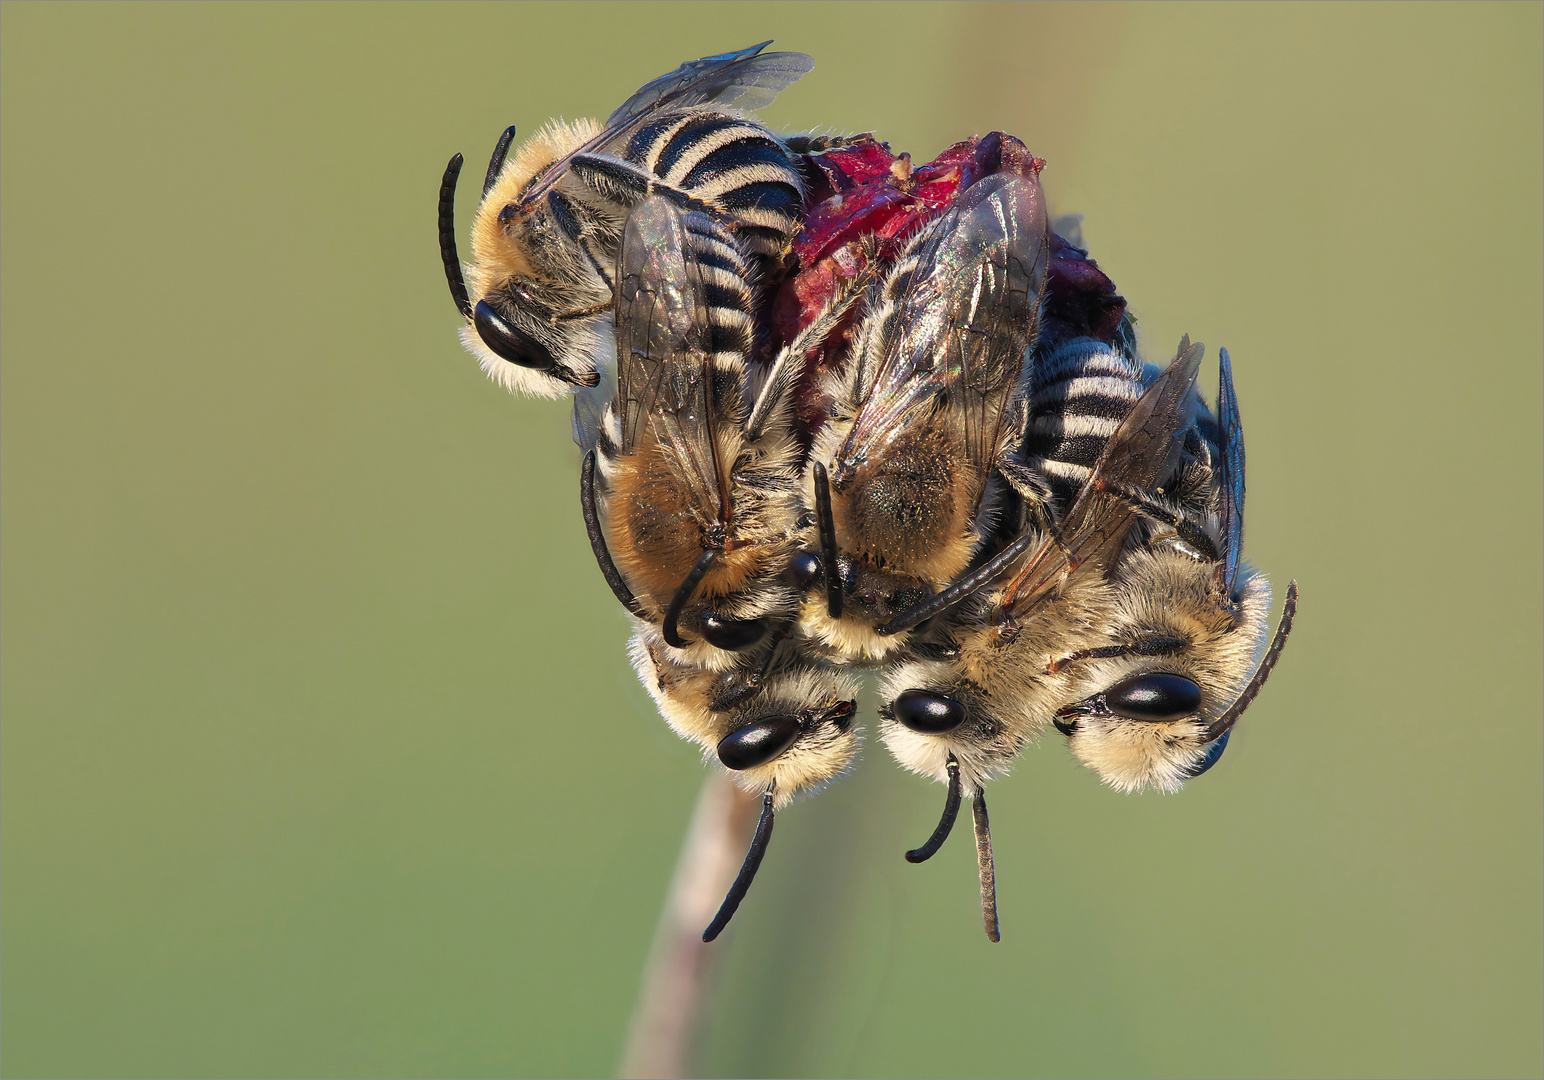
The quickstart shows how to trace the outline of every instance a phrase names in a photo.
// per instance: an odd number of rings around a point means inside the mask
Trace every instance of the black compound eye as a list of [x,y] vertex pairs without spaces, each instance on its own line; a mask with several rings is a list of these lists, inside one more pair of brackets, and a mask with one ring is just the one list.
[[478,301],[474,311],[474,324],[481,339],[497,356],[520,366],[540,370],[548,370],[555,367],[555,359],[546,347],[509,323],[485,301]]
[[807,589],[823,578],[823,566],[820,556],[812,551],[801,551],[794,555],[789,565],[790,580],[800,589]]
[[802,733],[802,727],[798,718],[790,715],[769,717],[746,724],[727,735],[718,743],[717,752],[720,759],[727,768],[738,771],[766,764],[784,753]]
[[955,730],[965,721],[965,707],[953,699],[931,691],[912,689],[904,692],[897,697],[892,707],[895,718],[910,730],[926,734],[942,734]]
[[1192,716],[1200,710],[1202,696],[1201,688],[1193,681],[1182,676],[1158,672],[1132,676],[1110,687],[1103,696],[1108,709],[1116,715],[1129,719],[1153,722],[1169,722]]
[[1223,754],[1231,733],[1231,729],[1224,733],[1206,747],[1206,752],[1202,759],[1189,769],[1188,774],[1192,779],[1206,772],[1214,766]]
[[724,619],[711,610],[702,613],[697,622],[702,638],[717,648],[729,651],[738,651],[754,645],[765,637],[769,628],[769,621],[764,617],[747,620]]

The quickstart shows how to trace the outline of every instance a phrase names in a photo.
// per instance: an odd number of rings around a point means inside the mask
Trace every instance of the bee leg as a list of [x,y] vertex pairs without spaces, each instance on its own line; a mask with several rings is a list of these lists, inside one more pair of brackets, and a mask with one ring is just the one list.
[[661,195],[682,209],[718,214],[715,207],[664,181],[647,170],[618,159],[595,154],[580,154],[570,160],[569,169],[571,173],[602,197],[629,208],[635,207],[651,195]]
[[1216,544],[1194,521],[1147,494],[1133,488],[1100,481],[1099,485],[1101,490],[1126,502],[1143,515],[1173,529],[1180,540],[1200,554],[1205,561],[1214,562],[1221,559]]
[[1131,643],[1085,649],[1053,661],[1044,670],[1050,674],[1057,673],[1068,664],[1088,659],[1115,658],[1127,656],[1149,656],[1169,655],[1183,651],[1191,645],[1188,639],[1168,636],[1155,636]]
[[807,134],[784,136],[782,140],[785,146],[794,154],[816,154],[857,144],[874,137],[870,131],[849,136],[837,135],[821,135]]
[[609,552],[598,516],[595,501],[595,485],[596,451],[591,450],[584,456],[581,472],[581,500],[583,517],[594,555],[604,578],[618,600],[635,616],[645,618],[646,614],[623,578]]

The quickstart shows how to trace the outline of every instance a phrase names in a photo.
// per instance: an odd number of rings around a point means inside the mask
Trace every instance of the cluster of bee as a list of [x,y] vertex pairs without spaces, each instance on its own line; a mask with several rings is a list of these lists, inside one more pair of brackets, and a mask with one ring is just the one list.
[[[803,160],[839,149],[845,140],[774,134],[751,114],[814,66],[802,53],[764,53],[765,45],[684,64],[641,88],[605,122],[553,123],[506,160],[515,129],[500,138],[486,175],[464,279],[451,210],[462,157],[451,158],[439,195],[440,248],[467,345],[494,379],[514,390],[550,396],[574,393],[584,521],[602,575],[634,620],[630,657],[668,723],[762,798],[762,813],[745,864],[703,939],[716,938],[740,904],[764,854],[778,808],[849,769],[860,746],[854,720],[861,669],[879,669],[879,737],[901,765],[946,785],[945,809],[934,835],[906,858],[925,861],[948,837],[963,798],[971,798],[987,935],[999,940],[985,783],[1005,772],[1026,742],[1054,726],[1077,759],[1119,790],[1174,790],[1212,767],[1282,652],[1296,609],[1295,582],[1268,648],[1268,583],[1241,560],[1245,450],[1226,350],[1214,414],[1195,389],[1203,348],[1186,340],[1163,371],[1137,360],[1129,332],[1115,341],[1046,331],[1044,312],[1054,243],[1036,167],[982,176],[886,247],[865,238],[850,276],[840,277],[782,348],[766,348],[765,289],[801,272],[791,252],[809,213]],[[799,400],[822,403],[817,425],[800,418]]]

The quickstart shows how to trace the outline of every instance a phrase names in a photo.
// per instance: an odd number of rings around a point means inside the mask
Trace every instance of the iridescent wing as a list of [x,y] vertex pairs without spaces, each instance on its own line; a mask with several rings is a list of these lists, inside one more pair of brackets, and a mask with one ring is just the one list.
[[1224,590],[1231,595],[1240,562],[1243,536],[1243,516],[1245,493],[1245,450],[1237,401],[1232,379],[1230,358],[1225,348],[1219,351],[1219,369],[1218,420],[1220,432],[1220,459],[1218,474],[1222,528],[1223,582]]
[[684,487],[695,516],[703,525],[724,521],[728,510],[728,486],[714,441],[711,351],[704,283],[681,212],[659,196],[644,201],[627,220],[619,256],[616,282],[617,392],[615,407],[621,430],[621,449],[625,454],[650,449],[649,440],[659,440],[671,473]]
[[973,475],[975,499],[982,497],[986,475],[997,459],[1006,420],[1024,385],[1026,356],[1036,328],[1049,251],[1044,197],[1036,179],[1000,175],[978,183],[923,235],[910,279],[881,339],[883,351],[872,372],[860,377],[872,385],[835,463],[838,474],[884,452],[896,433],[920,422],[948,430]]
[[1070,578],[1106,571],[1139,513],[1131,501],[1118,494],[1123,491],[1149,492],[1173,466],[1192,418],[1195,396],[1194,388],[1204,350],[1200,342],[1192,345],[1187,337],[1182,340],[1176,358],[1145,391],[1109,439],[1093,471],[1052,535],[1039,546],[1005,591],[1001,605],[1017,620],[1060,584]]
[[815,66],[811,57],[801,53],[785,52],[761,53],[771,40],[752,47],[684,63],[674,71],[648,82],[609,116],[603,131],[555,163],[522,197],[522,205],[531,203],[551,189],[567,171],[569,161],[577,155],[590,153],[630,133],[658,111],[712,103],[748,110],[760,109]]

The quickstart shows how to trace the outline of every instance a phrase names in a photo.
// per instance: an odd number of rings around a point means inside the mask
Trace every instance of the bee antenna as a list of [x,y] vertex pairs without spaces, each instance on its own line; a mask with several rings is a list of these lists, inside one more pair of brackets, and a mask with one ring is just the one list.
[[826,596],[829,618],[841,619],[843,608],[842,590],[837,560],[837,549],[827,472],[823,464],[816,462],[813,467],[817,523],[821,548],[821,555],[824,567]]
[[951,832],[956,820],[961,801],[961,785],[958,761],[952,752],[947,760],[948,782],[945,806],[939,823],[930,837],[921,847],[906,852],[905,858],[910,863],[919,864],[932,857],[940,848]]
[[702,939],[705,943],[714,941],[728,925],[750,888],[764,856],[772,833],[774,820],[773,795],[774,785],[768,788],[763,797],[763,807],[746,857],[719,910],[708,927],[703,932]]
[[887,623],[876,628],[875,632],[881,636],[889,636],[906,631],[962,601],[992,580],[1039,538],[1034,532],[1026,531],[996,555],[976,569],[921,604],[897,616]]
[[973,817],[981,895],[981,908],[986,936],[994,943],[1000,942],[1000,933],[996,898],[995,875],[988,815],[983,792],[979,788],[973,797]]
[[463,278],[455,240],[454,201],[457,183],[463,162],[463,157],[459,152],[451,157],[443,175],[438,199],[438,223],[439,241],[445,273],[452,297],[463,317],[470,320],[472,316],[472,308]]
[[604,578],[616,597],[630,612],[641,618],[647,615],[625,582],[609,552],[596,510],[595,491],[596,452],[592,448],[584,457],[581,470],[581,497],[582,513],[592,550]]
[[1277,630],[1270,646],[1250,681],[1234,702],[1208,729],[1205,742],[1213,742],[1232,727],[1259,693],[1277,662],[1289,635],[1295,618],[1298,596],[1297,584],[1294,579],[1289,584]]
[[482,190],[482,194],[485,199],[497,179],[504,165],[508,150],[516,133],[516,127],[512,124],[502,134],[497,142],[491,157]]
[[665,642],[675,648],[686,648],[686,642],[680,637],[677,624],[681,610],[690,598],[706,573],[716,559],[718,553],[716,549],[710,548],[704,551],[674,594],[664,616],[661,629]]

